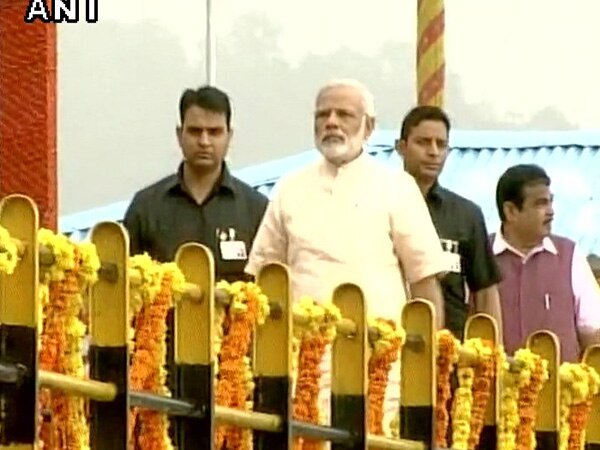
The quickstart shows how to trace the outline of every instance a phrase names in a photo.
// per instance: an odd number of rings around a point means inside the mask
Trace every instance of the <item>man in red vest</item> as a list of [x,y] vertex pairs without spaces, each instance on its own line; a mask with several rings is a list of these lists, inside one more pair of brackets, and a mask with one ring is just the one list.
[[600,342],[600,290],[585,256],[571,239],[551,234],[551,227],[554,215],[552,195],[550,191],[550,178],[542,168],[535,165],[522,164],[511,167],[499,178],[496,191],[496,203],[502,224],[499,232],[491,236],[492,247],[502,274],[499,290],[502,307],[505,349],[509,354],[525,346],[527,337],[537,330],[548,330],[554,332],[560,339],[562,361],[577,361],[586,346]]

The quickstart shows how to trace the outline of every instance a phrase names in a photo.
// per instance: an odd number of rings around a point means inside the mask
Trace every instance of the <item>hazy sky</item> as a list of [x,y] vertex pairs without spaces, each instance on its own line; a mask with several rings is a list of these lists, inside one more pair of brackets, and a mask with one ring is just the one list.
[[[489,101],[500,115],[532,113],[549,104],[559,108],[569,121],[582,128],[600,128],[597,106],[600,102],[600,65],[597,46],[600,36],[597,20],[600,15],[600,1],[594,0],[446,0],[446,55],[448,71],[460,74],[467,101]],[[414,43],[416,32],[416,0],[374,0],[370,3],[344,0],[305,0],[298,2],[275,0],[214,0],[217,30],[221,33],[227,32],[237,16],[253,11],[262,12],[281,27],[283,35],[281,45],[292,62],[307,52],[325,53],[343,45],[369,54],[385,41],[394,40]],[[175,0],[166,8],[164,0],[102,0],[100,7],[100,18],[130,23],[148,20],[156,21],[178,35],[191,62],[201,59],[205,12],[204,0]]]
[[[59,207],[62,215],[129,199],[136,190],[174,171],[181,158],[174,132],[177,121],[177,101],[184,87],[204,83],[205,0],[99,0],[99,24],[61,25],[59,29],[58,93]],[[562,123],[584,129],[600,129],[597,107],[600,103],[600,65],[598,56],[600,0],[446,0],[446,62],[448,75],[453,75],[451,95],[465,95],[464,101],[453,100],[452,116],[462,129],[531,124],[547,129]],[[264,60],[253,36],[245,47],[230,36],[237,19],[251,13],[265,14],[268,26],[280,27],[280,49],[291,65],[308,54],[341,55],[335,51],[343,47],[377,58],[406,45],[416,47],[416,0],[375,0],[371,2],[340,0],[214,0],[216,33],[223,38],[223,55],[228,55],[227,81],[220,70],[217,50],[217,85],[226,89],[234,101],[234,127],[236,131],[230,154],[231,167],[238,168],[301,151],[312,145],[311,128],[312,88],[330,76],[355,76],[355,73],[330,73],[331,68],[315,68],[305,81],[296,75],[297,90],[290,95],[287,79],[272,79],[285,71],[265,72],[253,62]],[[397,92],[389,92],[396,74],[361,80],[375,90],[380,122],[388,125],[415,101],[405,84],[415,78],[415,61],[404,52],[398,54],[398,84]],[[252,77],[266,75],[260,88],[269,90],[258,94]],[[249,19],[241,25],[259,28],[266,22]],[[485,115],[487,107],[492,122],[478,123],[479,115]],[[267,98],[268,108],[259,102]]]

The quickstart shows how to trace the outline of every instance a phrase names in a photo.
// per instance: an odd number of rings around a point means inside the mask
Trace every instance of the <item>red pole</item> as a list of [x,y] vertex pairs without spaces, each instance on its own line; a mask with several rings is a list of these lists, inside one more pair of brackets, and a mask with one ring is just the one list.
[[445,17],[444,0],[418,0],[417,13],[418,34],[417,39],[417,82],[418,104],[443,107],[445,86],[445,58],[444,43]]
[[39,21],[28,25],[24,20],[29,0],[0,0],[0,197],[17,192],[29,196],[38,204],[40,212],[40,225],[56,231],[57,225],[57,149],[56,126],[56,25],[52,23],[45,24]]

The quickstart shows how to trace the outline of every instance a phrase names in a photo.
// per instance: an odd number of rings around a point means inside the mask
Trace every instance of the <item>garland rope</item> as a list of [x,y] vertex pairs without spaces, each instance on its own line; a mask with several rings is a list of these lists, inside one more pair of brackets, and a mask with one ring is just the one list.
[[471,413],[470,431],[468,441],[468,446],[469,450],[474,450],[477,448],[484,425],[486,411],[492,391],[495,371],[495,360],[497,355],[491,342],[477,338],[466,340],[465,347],[473,349],[478,356],[478,361],[474,368],[473,395],[473,403]]
[[[97,280],[97,274],[100,264],[94,245],[90,243],[73,244],[65,235],[57,235],[46,229],[39,229],[38,234],[39,243],[49,248],[54,257],[54,264],[42,272],[41,286],[39,294],[41,303],[38,321],[40,348],[39,360],[41,369],[55,372],[79,378],[85,378],[85,369],[83,357],[83,345],[86,332],[86,327],[81,317],[83,308],[83,295]],[[40,421],[39,446],[47,450],[59,449],[80,450],[89,449],[89,432],[85,399],[67,395],[60,392],[51,393],[46,388],[40,391],[40,407],[42,411],[51,411],[51,416]]]
[[467,366],[462,366],[459,364],[457,371],[459,385],[455,392],[452,405],[452,448],[456,450],[468,450],[468,441],[470,433],[471,418],[471,414],[473,402],[473,392],[472,392],[474,376],[474,368]]
[[563,363],[559,369],[561,411],[560,418],[560,435],[559,446],[560,450],[583,450],[585,443],[585,431],[592,407],[592,397],[598,394],[600,385],[600,376],[593,368],[584,363]]
[[[469,338],[461,346],[472,354],[476,355],[476,362],[472,365],[458,363],[458,376],[459,386],[456,390],[452,405],[452,448],[462,450],[473,450],[478,446],[485,419],[485,414],[491,395],[498,352],[489,341],[478,338]],[[442,440],[443,429],[438,437]]]
[[[130,370],[130,389],[144,391],[167,396],[171,395],[166,385],[166,319],[169,309],[182,298],[185,283],[185,279],[175,262],[160,264],[153,261],[147,254],[132,256],[129,261],[130,269],[138,270],[141,276],[141,284],[131,290],[130,313],[134,322],[133,343],[133,351]],[[134,450],[169,450],[173,448],[169,434],[169,423],[167,415],[161,412],[132,408],[130,412],[129,437],[129,449]]]
[[384,404],[386,389],[388,385],[389,374],[392,366],[399,358],[400,347],[404,344],[406,336],[405,331],[392,320],[380,318],[376,318],[369,321],[369,326],[375,328],[378,332],[378,339],[374,342],[368,365],[368,427],[369,433],[380,435],[384,434],[383,424],[384,412]]
[[[268,300],[262,293],[259,287],[253,283],[235,282],[231,284],[223,281],[218,285],[229,293],[231,301],[223,328],[223,338],[220,351],[219,374],[216,389],[215,400],[218,405],[245,410],[251,410],[253,405],[252,400],[253,387],[250,360],[248,356],[251,346],[253,331],[256,325],[262,325],[270,312]],[[249,450],[252,445],[252,434],[234,426],[221,425],[216,427],[215,438],[215,449],[220,450],[224,448],[228,450]]]
[[515,360],[523,368],[517,372],[511,371],[505,354],[502,353],[500,362],[502,382],[501,387],[500,417],[498,443],[498,450],[513,450],[518,448],[523,450],[534,449],[536,445],[535,437],[536,407],[540,392],[548,378],[547,361],[532,352],[527,347],[516,351],[514,355]]
[[[129,261],[130,270],[137,270],[141,277],[141,283],[137,286],[131,286],[130,291],[129,313],[131,320],[129,345],[131,354],[131,359],[129,375],[130,389],[135,390],[142,390],[150,378],[153,364],[150,350],[146,347],[153,345],[145,338],[154,331],[149,328],[149,320],[147,316],[148,309],[161,289],[161,274],[159,266],[146,254],[131,257]],[[129,415],[129,449],[134,448],[137,440],[135,433],[138,423],[139,408],[131,407]]]
[[[337,322],[341,319],[341,314],[338,308],[331,303],[319,304],[313,299],[303,295],[293,307],[293,314],[304,318],[303,325],[294,326],[294,333],[300,343],[298,353],[298,370],[293,400],[293,415],[294,419],[316,424],[320,422],[319,400],[321,369],[321,363],[327,347],[335,339]],[[324,443],[304,438],[295,438],[294,443],[294,450],[316,450],[321,449]]]
[[517,437],[518,447],[522,450],[534,450],[536,446],[535,430],[537,401],[544,384],[549,378],[547,366],[547,361],[536,355],[527,355],[531,360],[526,369],[531,371],[528,383],[519,388],[519,393],[518,412],[520,419],[517,429]]
[[451,390],[451,376],[455,366],[458,362],[460,343],[448,329],[438,330],[436,337],[438,352],[436,361],[437,369],[437,384],[436,395],[435,418],[435,442],[438,447],[443,448],[448,448],[447,439],[449,420],[448,403],[452,395]]

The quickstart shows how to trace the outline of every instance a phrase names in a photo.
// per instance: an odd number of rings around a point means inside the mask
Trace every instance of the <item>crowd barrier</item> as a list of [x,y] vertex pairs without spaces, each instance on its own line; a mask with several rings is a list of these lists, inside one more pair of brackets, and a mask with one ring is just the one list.
[[[254,449],[291,449],[296,435],[330,442],[333,450],[374,448],[415,450],[435,448],[434,435],[436,391],[436,343],[435,314],[430,302],[416,299],[406,304],[401,313],[401,323],[407,335],[401,354],[400,438],[369,435],[367,424],[367,372],[369,341],[377,331],[368,327],[365,301],[359,286],[342,284],[334,292],[333,301],[343,315],[332,350],[331,423],[327,427],[293,420],[291,410],[292,334],[295,318],[291,307],[289,274],[285,265],[273,264],[264,267],[257,277],[257,283],[269,299],[272,311],[265,324],[256,329],[253,368],[255,383],[254,411],[248,412],[214,405],[215,356],[213,347],[215,303],[228,303],[228,296],[215,288],[214,262],[210,250],[199,244],[187,243],[178,250],[175,261],[187,280],[185,299],[176,305],[174,351],[178,382],[177,398],[131,390],[129,386],[128,325],[129,288],[140,276],[128,267],[128,237],[123,227],[116,223],[105,222],[95,225],[90,236],[101,261],[99,276],[90,293],[90,379],[80,379],[38,369],[37,331],[39,308],[38,286],[41,267],[50,263],[49,253],[37,241],[38,215],[35,204],[25,196],[13,195],[3,199],[0,209],[0,223],[19,244],[20,262],[12,275],[0,274],[0,373],[1,421],[0,449],[36,449],[39,414],[38,389],[45,387],[89,399],[90,445],[93,450],[124,450],[128,448],[128,420],[130,408],[134,406],[161,411],[176,418],[177,445],[180,450],[213,449],[216,424],[229,424],[254,430]],[[527,346],[548,361],[549,379],[540,393],[537,409],[536,433],[539,449],[559,449],[559,342],[553,333],[541,330],[528,338]],[[496,376],[487,410],[479,448],[497,448],[497,424],[499,413],[500,377]],[[497,344],[498,331],[494,320],[481,313],[468,319],[465,338],[479,337]],[[600,450],[600,403],[596,396],[587,428],[586,441],[589,450]],[[587,348],[583,360],[600,372],[600,346]],[[478,356],[462,348],[458,365],[471,365]],[[514,360],[509,360],[516,370],[520,369]]]

